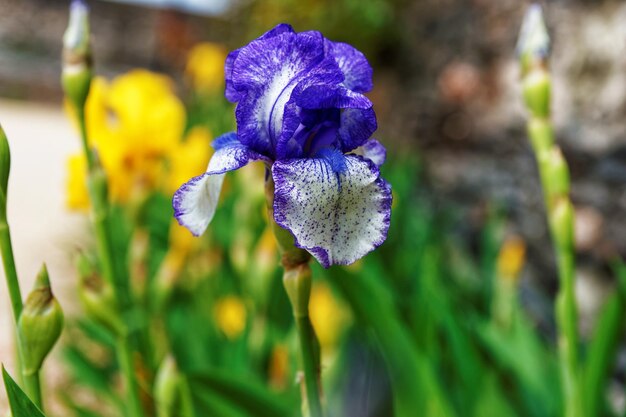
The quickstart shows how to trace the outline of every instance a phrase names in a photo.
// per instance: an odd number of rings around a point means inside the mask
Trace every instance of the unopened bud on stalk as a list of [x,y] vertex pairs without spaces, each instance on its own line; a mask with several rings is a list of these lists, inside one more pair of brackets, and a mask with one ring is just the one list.
[[573,228],[574,212],[573,206],[568,197],[562,197],[555,201],[554,205],[550,210],[550,222],[555,243],[562,251],[572,251],[574,243],[574,232]]
[[291,268],[286,268],[283,277],[283,283],[293,308],[294,318],[308,316],[309,312],[308,310],[311,291],[311,269],[307,262]]
[[79,297],[88,317],[110,329],[117,333],[123,327],[118,318],[113,290],[110,284],[104,281],[87,258],[82,254],[77,261],[77,268],[79,276]]
[[542,166],[542,172],[545,177],[543,181],[547,196],[551,201],[557,198],[568,195],[570,190],[570,183],[569,170],[566,162],[560,149],[555,147],[550,150],[540,154],[539,162]]
[[549,73],[544,69],[536,69],[529,72],[524,78],[522,84],[524,101],[527,107],[532,116],[539,118],[548,118],[550,114],[551,88],[551,83]]
[[44,360],[60,336],[64,321],[64,316],[61,308],[51,291],[47,269],[44,265],[37,277],[33,291],[28,296],[18,322],[18,330],[19,338],[22,349],[22,359],[25,373],[30,375],[38,372]]
[[0,219],[6,220],[7,192],[11,161],[10,154],[10,150],[7,137],[0,125]]
[[532,4],[525,14],[520,33],[517,46],[517,52],[519,56],[523,75],[532,67],[538,64],[544,64],[548,56],[550,47],[550,40],[543,16],[542,7],[538,4]]
[[90,39],[89,16],[89,11],[87,6],[83,0],[74,0],[71,4],[69,22],[63,40],[63,58],[62,81],[65,94],[67,97],[78,110],[82,109],[87,98],[90,86],[92,75],[92,63]]
[[175,360],[171,355],[167,355],[160,366],[155,380],[154,391],[154,395],[157,406],[157,417],[172,417],[179,414],[177,408],[180,401],[180,377]]

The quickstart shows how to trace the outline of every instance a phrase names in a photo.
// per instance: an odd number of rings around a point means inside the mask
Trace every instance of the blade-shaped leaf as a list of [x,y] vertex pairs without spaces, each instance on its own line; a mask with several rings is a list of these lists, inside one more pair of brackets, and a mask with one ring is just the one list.
[[262,385],[244,377],[238,377],[214,369],[213,371],[189,376],[189,383],[193,397],[204,399],[208,398],[217,399],[226,406],[241,411],[242,415],[247,415],[257,417],[284,417],[293,416],[298,407],[290,401],[271,392]]
[[12,414],[13,417],[45,417],[41,410],[33,403],[6,371],[3,366],[2,368],[3,378]]

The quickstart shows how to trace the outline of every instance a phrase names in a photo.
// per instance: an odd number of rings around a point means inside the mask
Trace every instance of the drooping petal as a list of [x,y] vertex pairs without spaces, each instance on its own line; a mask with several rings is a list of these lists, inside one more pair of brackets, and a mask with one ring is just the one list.
[[[237,91],[233,85],[232,78],[232,72],[234,63],[239,53],[240,49],[236,49],[227,55],[225,63],[225,97],[233,103],[238,101],[242,98],[244,94]],[[295,33],[291,25],[282,23],[278,25],[261,36],[256,40],[270,38],[286,32]]]
[[362,93],[371,91],[373,87],[372,80],[373,71],[366,58],[362,53],[352,46],[345,43],[328,41],[327,39],[326,44],[326,49],[330,55],[334,57],[345,77],[344,86],[353,91]]
[[372,138],[364,143],[363,145],[356,149],[355,148],[355,153],[361,155],[366,158],[370,160],[375,164],[380,167],[385,162],[387,153],[386,148],[377,140]]
[[272,38],[255,41],[241,49],[234,63],[232,73],[233,87],[239,91],[246,91],[246,97],[239,102],[236,113],[239,138],[241,142],[266,155],[273,156],[277,138],[281,135],[285,107],[299,81],[306,77],[324,57],[323,38],[318,32],[305,32],[303,33],[283,33]]
[[198,236],[203,233],[214,216],[224,177],[225,172],[238,169],[255,160],[268,160],[263,156],[258,154],[239,142],[235,133],[231,132],[216,139],[213,143],[215,151],[208,165],[207,171],[202,175],[194,177],[180,187],[175,193],[173,199],[174,214],[179,223],[189,229],[194,235]]
[[390,220],[391,198],[391,189],[388,183],[380,178],[378,168],[373,163],[358,156],[348,155],[345,159],[345,171],[336,173],[331,163],[325,158],[278,161],[273,164],[272,173],[275,184],[274,209],[274,218],[280,226],[290,231],[295,237],[297,246],[306,249],[326,268],[334,264],[351,264],[383,243],[386,238]]

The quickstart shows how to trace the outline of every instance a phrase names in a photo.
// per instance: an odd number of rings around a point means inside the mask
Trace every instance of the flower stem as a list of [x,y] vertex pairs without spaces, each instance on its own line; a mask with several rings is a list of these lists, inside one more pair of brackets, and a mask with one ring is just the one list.
[[[130,295],[130,291],[127,280],[117,273],[114,261],[113,245],[110,233],[110,209],[108,199],[108,186],[105,173],[95,157],[89,145],[87,134],[85,113],[83,108],[77,108],[77,115],[79,120],[81,139],[88,167],[88,182],[92,206],[92,213],[95,230],[97,247],[102,270],[103,277],[112,287],[116,304],[121,318],[120,322],[126,322],[123,317],[130,309],[132,302]],[[130,417],[143,417],[143,411],[139,395],[137,380],[133,364],[133,352],[129,329],[123,327],[117,336],[116,349],[121,372],[124,378]]]
[[[311,284],[311,272],[308,262],[294,267],[286,265],[283,281],[292,306],[299,339],[302,364],[304,376],[304,393],[310,417],[323,417],[323,412],[320,397],[321,392],[320,379],[320,346],[310,319],[308,310]],[[305,406],[302,414],[307,415]]]
[[[581,415],[583,406],[578,344],[578,317],[575,293],[575,276],[573,230],[573,209],[569,194],[569,170],[559,148],[555,143],[553,128],[547,115],[537,115],[531,110],[528,126],[528,132],[538,165],[549,225],[557,262],[559,285],[555,308],[555,312],[558,334],[558,352],[561,371],[562,391],[566,417],[577,417]],[[543,67],[535,71],[546,71]]]

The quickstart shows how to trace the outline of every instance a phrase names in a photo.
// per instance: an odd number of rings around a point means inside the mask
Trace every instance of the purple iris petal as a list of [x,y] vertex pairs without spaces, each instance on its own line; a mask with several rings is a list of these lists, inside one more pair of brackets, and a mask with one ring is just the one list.
[[[225,61],[225,95],[228,100],[232,102],[236,102],[243,98],[243,94],[237,91],[233,85],[232,78],[232,72],[234,63],[239,53],[240,49],[236,49],[228,54]],[[286,32],[295,33],[291,25],[282,23],[278,25],[258,38],[257,40],[270,38]]]
[[341,148],[343,152],[349,152],[365,143],[377,129],[377,125],[376,116],[372,108],[364,109],[355,109],[350,108],[341,110],[339,127],[338,131],[341,142]]
[[358,156],[349,155],[345,157],[345,171],[336,174],[327,158],[312,158],[277,161],[273,164],[272,173],[275,184],[274,209],[275,221],[294,235],[297,246],[306,249],[326,268],[334,264],[350,264],[362,257],[383,243],[386,238],[389,226],[392,196],[389,184],[380,177],[378,169],[373,163]]
[[370,160],[379,167],[385,163],[387,153],[385,147],[377,140],[372,138],[366,142],[360,147],[355,150],[356,153],[361,155]]
[[371,91],[373,87],[372,78],[373,71],[366,58],[361,52],[346,43],[334,42],[326,40],[326,48],[329,54],[333,55],[345,77],[344,86],[353,91],[362,93]]

